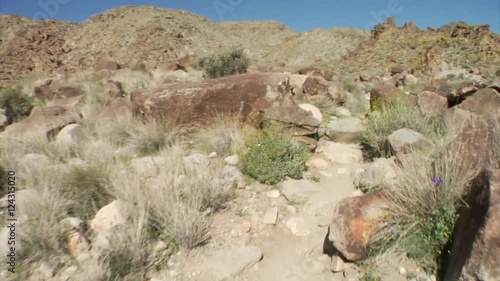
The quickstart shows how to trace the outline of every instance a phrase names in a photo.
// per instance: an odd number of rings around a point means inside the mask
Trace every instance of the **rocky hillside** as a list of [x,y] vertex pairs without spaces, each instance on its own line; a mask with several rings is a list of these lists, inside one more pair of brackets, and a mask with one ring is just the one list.
[[365,72],[373,74],[378,70],[385,69],[395,63],[404,63],[420,74],[437,74],[457,76],[461,74],[471,73],[490,78],[498,76],[500,72],[498,66],[500,62],[500,36],[489,31],[489,26],[470,26],[462,22],[451,23],[438,29],[419,30],[412,22],[400,27],[395,26],[394,18],[390,18],[387,22],[377,25],[372,32],[371,40],[362,43],[352,52],[343,58],[336,67],[348,73],[361,73]]
[[369,32],[349,28],[315,29],[301,34],[276,21],[217,23],[186,11],[164,9],[151,6],[124,6],[96,15],[80,24],[58,21],[36,21],[15,16],[0,15],[0,84],[38,73],[72,72],[93,67],[101,58],[112,58],[122,65],[130,67],[142,65],[150,69],[164,67],[175,60],[188,56],[195,57],[237,46],[245,48],[252,61],[253,67],[264,66],[291,71],[314,65],[330,69],[337,73],[376,74],[378,69],[386,69],[394,63],[406,64],[417,72],[443,75],[469,73],[490,77],[496,76],[500,59],[499,36],[490,32],[488,26],[469,26],[464,23],[453,23],[436,30],[420,30],[410,23],[400,28],[396,27],[393,19],[377,26],[370,37]]

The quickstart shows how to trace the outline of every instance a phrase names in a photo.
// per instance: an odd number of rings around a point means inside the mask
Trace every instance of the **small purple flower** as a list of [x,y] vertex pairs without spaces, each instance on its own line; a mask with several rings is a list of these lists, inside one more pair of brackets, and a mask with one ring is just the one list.
[[433,183],[437,186],[440,186],[444,184],[444,180],[442,175],[437,176],[439,177],[432,177],[432,179],[431,179]]

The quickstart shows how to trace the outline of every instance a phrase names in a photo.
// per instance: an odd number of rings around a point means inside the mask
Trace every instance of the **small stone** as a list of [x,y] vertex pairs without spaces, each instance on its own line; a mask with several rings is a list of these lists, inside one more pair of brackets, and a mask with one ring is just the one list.
[[278,213],[278,208],[276,207],[272,207],[267,210],[265,216],[264,214],[263,223],[266,224],[271,225],[275,225],[277,221]]
[[343,260],[338,256],[333,256],[331,260],[330,269],[331,271],[336,273],[344,271],[345,264]]
[[231,155],[233,156],[226,157],[224,160],[227,164],[233,166],[237,166],[239,162],[239,158],[238,155]]
[[398,272],[400,275],[406,276],[408,272],[407,271],[404,267],[399,267]]
[[339,107],[335,109],[335,116],[343,118],[347,117],[351,117],[352,115],[352,114],[347,108],[343,107]]
[[338,174],[342,175],[347,173],[347,169],[345,168],[340,168],[337,170]]
[[277,190],[272,190],[267,192],[267,197],[274,199],[276,199],[280,197],[280,192]]
[[216,152],[213,152],[209,154],[209,158],[216,158],[218,156]]
[[334,176],[330,173],[326,171],[320,171],[319,173],[325,177],[330,178]]
[[287,222],[287,226],[295,236],[303,237],[307,236],[311,233],[310,232],[309,228],[311,227],[310,222],[308,223],[304,218],[294,217],[295,218],[290,218]]
[[296,214],[297,212],[297,208],[294,206],[288,205],[287,207],[287,211],[291,214]]
[[235,229],[236,233],[242,235],[240,234],[248,233],[251,229],[251,222],[247,220],[244,221],[236,225],[234,231]]

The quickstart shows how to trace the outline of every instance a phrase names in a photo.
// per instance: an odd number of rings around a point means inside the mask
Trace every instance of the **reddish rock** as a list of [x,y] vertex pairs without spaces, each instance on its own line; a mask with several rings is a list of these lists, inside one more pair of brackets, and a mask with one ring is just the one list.
[[334,209],[334,213],[332,221],[329,227],[329,232],[327,238],[328,242],[333,243],[334,248],[340,252],[347,260],[356,261],[366,257],[368,247],[371,236],[381,228],[380,220],[386,213],[387,204],[381,193],[376,192],[357,197],[352,197],[344,199],[337,204]]
[[422,112],[423,113],[427,115],[432,115],[439,114],[446,110],[448,107],[448,100],[445,98],[441,96],[436,93],[428,91],[424,91],[418,95],[418,104]]
[[312,113],[303,109],[296,105],[288,105],[290,106],[270,107],[263,110],[264,114],[263,119],[264,122],[271,122],[279,124],[285,128],[292,130],[294,135],[312,135],[317,133],[318,128],[321,123],[318,119],[314,117]]
[[464,199],[467,204],[467,207],[462,208],[456,228],[454,240],[451,251],[445,280],[457,280],[461,281],[478,280],[500,280],[500,195],[500,170],[496,169],[492,169],[481,173],[473,182],[472,187]]
[[480,116],[485,117],[497,114],[499,114],[500,104],[500,93],[490,88],[486,88],[480,90],[476,92],[471,96],[465,99],[462,103],[458,105],[458,108],[469,111]]
[[42,108],[34,107],[29,116],[21,121],[6,127],[5,131],[0,134],[0,136],[27,139],[32,139],[37,138],[46,139],[51,134],[56,133],[65,126],[69,124],[74,123],[80,120],[80,116],[74,107],[68,107],[55,106],[51,107],[46,107]]
[[477,115],[471,114],[469,119],[464,124],[454,139],[446,145],[444,151],[449,153],[455,157],[461,163],[468,165],[472,169],[477,169],[483,167],[488,163],[487,161],[492,154],[495,147],[498,146],[500,127],[500,115],[492,116],[487,118],[483,118]]
[[444,112],[444,119],[448,133],[455,134],[457,134],[462,128],[472,117],[472,113],[468,111],[460,109],[461,108],[455,107],[451,107],[453,108],[446,109]]
[[114,71],[119,69],[121,68],[119,64],[115,61],[112,60],[102,59],[94,66],[94,70],[97,71],[106,70],[110,71]]
[[393,76],[397,74],[403,74],[402,78],[405,76],[403,75],[411,72],[411,68],[408,66],[403,64],[400,64],[392,66],[390,71],[392,76]]
[[49,100],[69,98],[84,95],[85,91],[77,87],[69,86],[65,86],[57,88],[53,87],[52,84],[40,85],[42,86],[35,87],[34,92],[35,96],[40,98],[44,98]]
[[[428,91],[436,93],[445,98],[449,99],[454,97],[456,91],[453,86],[449,85],[447,81],[441,80],[432,80],[431,85],[424,88],[424,91]],[[450,106],[452,105],[454,104],[450,104]]]
[[334,72],[326,70],[321,69],[317,67],[307,67],[298,71],[298,74],[310,76],[318,76],[323,78],[328,81],[332,81],[332,80],[334,76]]
[[409,95],[405,93],[401,90],[394,86],[390,85],[383,85],[370,90],[370,107],[373,111],[374,108],[379,108],[385,103],[392,103],[397,102],[409,105],[417,105],[417,97],[413,95]]
[[242,121],[246,121],[252,111],[257,115],[260,110],[271,107],[274,103],[282,100],[287,90],[287,75],[282,73],[251,73],[193,82],[179,82],[166,84],[154,89],[135,91],[131,93],[131,100],[145,116],[155,117],[168,116],[175,118],[179,124],[198,123],[206,123],[213,118],[216,113],[223,114],[239,114]]
[[303,88],[304,94],[309,95],[327,95],[329,90],[329,86],[328,82],[324,79],[320,77],[314,77],[308,76],[303,85]]

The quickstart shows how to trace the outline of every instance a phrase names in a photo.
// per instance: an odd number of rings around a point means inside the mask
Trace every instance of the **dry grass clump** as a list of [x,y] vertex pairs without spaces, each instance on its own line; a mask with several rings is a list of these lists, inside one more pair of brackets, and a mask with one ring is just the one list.
[[104,166],[95,166],[77,166],[73,167],[67,172],[62,174],[61,177],[60,189],[64,196],[70,200],[73,204],[69,211],[70,216],[81,218],[85,220],[93,218],[96,212],[111,201],[111,197],[108,190],[110,183],[109,176]]
[[427,116],[422,113],[418,107],[406,105],[398,103],[382,104],[381,108],[375,111],[370,112],[367,117],[366,128],[363,134],[363,140],[371,149],[374,155],[378,156],[380,155],[385,156],[389,154],[387,150],[386,141],[387,137],[398,129],[406,128],[414,130],[431,139],[437,140],[446,135],[446,127],[442,116],[435,115],[433,116]]
[[340,106],[338,101],[335,100],[330,97],[326,96],[318,96],[318,98],[314,98],[307,101],[316,107],[320,110],[322,114],[333,116],[335,115],[335,110]]
[[401,167],[397,171],[397,183],[386,195],[389,211],[384,219],[385,224],[381,231],[373,237],[373,250],[378,253],[390,250],[400,250],[407,253],[411,257],[419,261],[431,272],[435,273],[439,268],[439,258],[444,252],[450,240],[458,216],[457,209],[465,204],[462,199],[471,181],[477,174],[479,168],[459,160],[457,154],[447,151],[433,159],[419,152],[413,152],[407,159],[403,159]]
[[[57,188],[60,182],[58,172],[52,169],[40,167],[38,170],[34,170],[27,174],[17,170],[16,185],[18,188],[16,196],[16,217],[18,220],[16,223],[16,252],[18,264],[16,273],[20,280],[27,280],[32,266],[35,262],[47,261],[65,255],[66,239],[65,234],[59,222],[68,216],[67,210],[71,203]],[[6,263],[1,262],[0,269],[5,269]],[[5,250],[4,246],[6,242],[2,241],[1,249]]]
[[239,148],[243,146],[244,143],[241,124],[240,124],[236,116],[227,116],[217,115],[209,126],[201,129],[196,135],[196,141],[201,150],[207,153],[215,152],[220,156],[227,156],[235,154]]
[[114,193],[116,197],[126,202],[134,213],[147,214],[147,223],[149,230],[159,238],[171,244],[173,239],[179,244],[188,248],[192,248],[207,241],[210,229],[210,213],[222,208],[231,195],[231,184],[223,175],[222,167],[214,164],[207,167],[201,166],[186,166],[182,159],[183,153],[181,148],[176,146],[165,150],[160,155],[165,161],[160,167],[160,175],[153,179],[142,179],[133,171],[122,171],[113,178]]

